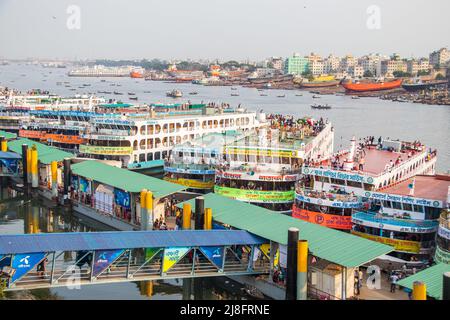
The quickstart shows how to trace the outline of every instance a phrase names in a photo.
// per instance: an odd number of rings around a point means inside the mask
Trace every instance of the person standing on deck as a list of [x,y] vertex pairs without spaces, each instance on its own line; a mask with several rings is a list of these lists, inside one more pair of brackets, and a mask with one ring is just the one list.
[[365,159],[362,155],[359,161],[359,170],[362,171],[363,171],[365,162]]

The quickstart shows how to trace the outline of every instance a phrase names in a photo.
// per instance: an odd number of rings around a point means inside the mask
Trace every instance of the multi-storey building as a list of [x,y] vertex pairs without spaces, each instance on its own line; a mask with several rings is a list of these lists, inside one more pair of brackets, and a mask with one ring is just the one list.
[[324,60],[324,73],[328,73],[327,74],[331,73],[335,73],[338,71],[340,63],[340,58],[331,54]]
[[450,51],[446,48],[442,48],[439,50],[435,51],[430,54],[429,59],[430,64],[433,66],[443,65],[449,61],[450,61]]
[[284,69],[286,74],[290,74],[299,75],[310,70],[309,67],[309,62],[308,58],[302,57],[298,54],[297,53],[290,57],[286,58]]

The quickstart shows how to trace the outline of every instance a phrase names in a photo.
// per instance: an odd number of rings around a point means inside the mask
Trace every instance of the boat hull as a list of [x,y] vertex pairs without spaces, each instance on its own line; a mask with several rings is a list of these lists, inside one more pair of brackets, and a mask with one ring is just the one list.
[[336,81],[317,82],[302,82],[301,87],[308,88],[314,88],[325,87],[338,86],[340,82],[336,80]]
[[377,91],[393,89],[398,88],[402,85],[402,81],[403,80],[399,79],[394,81],[379,83],[344,83],[342,84],[344,88],[348,91],[360,92],[373,91]]
[[444,81],[439,81],[426,83],[412,84],[406,84],[408,83],[402,84],[402,87],[406,90],[411,92],[416,91],[425,90],[437,85],[443,85],[447,83],[447,81],[443,80]]

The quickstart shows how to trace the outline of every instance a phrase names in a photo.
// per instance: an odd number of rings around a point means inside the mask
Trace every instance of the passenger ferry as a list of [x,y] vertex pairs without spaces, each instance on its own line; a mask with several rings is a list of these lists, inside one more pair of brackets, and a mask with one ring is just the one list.
[[[16,133],[20,136],[24,137],[33,138],[37,140],[47,140],[43,133],[47,125],[51,126],[52,122],[58,121],[58,116],[55,112],[74,112],[78,111],[91,110],[94,105],[104,103],[105,99],[92,96],[77,96],[65,98],[56,95],[26,94],[28,95],[15,94],[11,90],[8,95],[0,97],[0,129]],[[27,126],[32,122],[36,123],[35,129],[30,131],[40,131],[38,132],[28,132]],[[39,125],[43,125],[42,133],[39,128]],[[61,122],[66,119],[60,119]],[[52,134],[56,132],[48,132]],[[47,138],[52,139],[52,137]]]
[[[240,139],[246,135],[251,134],[253,130],[228,130],[221,133],[210,133],[188,142],[175,146],[172,150],[169,160],[164,162],[164,180],[183,185],[189,188],[188,191],[204,193],[212,192],[214,189],[216,168],[220,163],[223,156],[223,146]],[[266,125],[265,122],[260,122],[261,125]]]
[[419,174],[434,174],[436,159],[436,151],[431,152],[419,142],[414,143],[399,141],[380,140],[378,144],[367,139],[366,143],[362,142],[357,146],[356,140],[353,136],[350,150],[343,150],[326,159],[311,159],[304,166],[302,171],[303,175],[297,186],[295,201],[292,216],[306,221],[349,232],[352,228],[352,212],[356,210],[368,209],[367,194],[371,192],[380,191]]
[[434,258],[436,262],[440,262],[448,264],[450,263],[450,189],[449,187],[447,197],[447,207],[442,210],[441,215],[439,219],[439,225],[437,234],[436,239],[436,249]]
[[255,133],[225,145],[223,153],[224,159],[216,170],[216,183],[213,192],[232,198],[264,207],[271,210],[290,214],[294,200],[296,182],[299,178],[301,169],[304,159],[319,156],[326,157],[332,154],[334,134],[331,123],[322,120],[318,121],[311,119],[284,119],[279,116],[270,118],[271,122],[269,128],[260,128]]
[[[81,136],[87,141],[80,145],[79,154],[84,157],[121,161],[123,167],[135,170],[144,170],[155,165],[155,161],[161,161],[169,158],[171,149],[177,145],[196,139],[205,134],[239,129],[248,130],[260,126],[265,120],[263,114],[248,111],[241,107],[236,109],[204,105],[200,106],[196,105],[182,104],[184,105],[155,105],[145,112],[124,114],[117,118],[98,117],[91,119],[91,132]],[[164,163],[160,163],[161,169]]]
[[401,262],[416,264],[420,263],[427,264],[433,259],[434,253],[437,261],[448,261],[448,241],[449,237],[448,220],[446,225],[445,214],[448,204],[450,181],[450,175],[418,175],[392,185],[379,192],[366,191],[365,196],[369,201],[370,206],[368,211],[355,211],[352,217],[353,227],[351,233],[372,240],[393,246],[396,250],[383,259]]

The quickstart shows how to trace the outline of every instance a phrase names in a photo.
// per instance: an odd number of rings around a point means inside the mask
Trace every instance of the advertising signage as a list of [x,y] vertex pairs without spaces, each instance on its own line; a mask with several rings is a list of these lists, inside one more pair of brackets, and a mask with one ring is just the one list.
[[128,155],[132,153],[133,151],[132,147],[112,147],[94,146],[80,145],[80,150],[79,148],[80,153],[94,154],[107,155]]
[[297,194],[296,199],[300,201],[314,204],[321,205],[329,206],[337,208],[356,208],[354,209],[362,208],[363,204],[361,201],[340,201],[324,199],[319,198],[307,197]]
[[392,201],[410,204],[415,205],[421,205],[430,207],[443,208],[443,205],[442,201],[419,198],[414,197],[410,196],[405,196],[378,192],[374,192],[366,191],[363,195],[368,198],[381,200],[388,201]]
[[214,187],[214,192],[220,195],[243,201],[254,202],[266,203],[287,202],[292,202],[294,199],[295,190],[285,191],[263,191],[257,190],[239,189],[217,186]]
[[352,226],[351,216],[342,216],[330,214],[326,214],[307,210],[298,208],[299,207],[294,206],[293,210],[292,217],[300,219],[309,222],[321,225],[327,227],[336,229],[347,230],[351,230]]
[[396,251],[406,252],[411,253],[420,253],[420,243],[418,242],[405,240],[401,240],[383,237],[367,234],[361,232],[353,231],[352,229],[351,233],[358,236],[371,240],[379,242],[384,244],[389,245],[394,247]]
[[246,155],[274,157],[296,158],[300,157],[298,151],[293,150],[273,149],[246,148],[239,147],[225,147],[225,153],[229,155]]
[[327,177],[337,179],[359,182],[370,184],[374,184],[374,179],[373,177],[361,175],[354,173],[343,172],[329,169],[323,169],[307,167],[303,167],[303,174],[310,175]]

